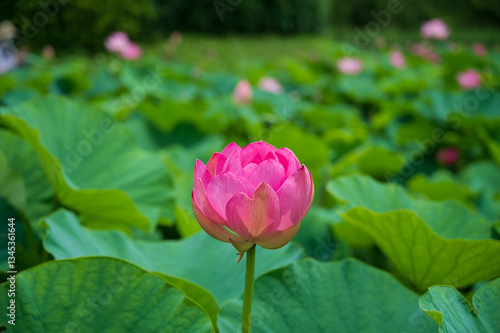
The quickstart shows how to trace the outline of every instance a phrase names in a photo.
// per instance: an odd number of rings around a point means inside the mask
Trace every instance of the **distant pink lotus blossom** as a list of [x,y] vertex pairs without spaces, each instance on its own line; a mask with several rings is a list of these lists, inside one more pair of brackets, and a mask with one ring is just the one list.
[[350,57],[345,57],[340,59],[337,63],[337,67],[340,72],[351,75],[356,74],[362,71],[363,67],[363,66],[362,62],[358,59]]
[[486,53],[486,49],[482,43],[475,43],[473,46],[473,50],[476,55],[480,56],[484,56]]
[[448,147],[446,148],[442,148],[437,151],[436,155],[436,159],[438,163],[446,166],[450,166],[455,164],[457,162],[460,155],[458,148],[454,147]]
[[472,69],[468,69],[466,70],[458,73],[456,77],[457,81],[462,88],[467,90],[471,90],[481,85],[481,79],[479,74],[476,70]]
[[251,102],[252,98],[252,88],[248,80],[240,80],[235,87],[234,91],[233,92],[233,99],[236,104],[240,105],[244,104],[248,104]]
[[436,18],[423,23],[421,27],[421,34],[424,38],[441,40],[445,40],[449,36],[450,32],[448,27],[443,20]]
[[120,52],[121,57],[124,59],[130,60],[134,60],[139,59],[142,55],[142,50],[141,48],[138,44],[131,42],[125,46]]
[[413,41],[410,45],[409,49],[412,54],[422,57],[423,56],[425,56],[433,52],[431,46],[424,42],[422,43],[413,43]]
[[406,63],[405,58],[402,52],[398,50],[391,52],[391,54],[389,60],[392,66],[396,68],[402,68],[404,67]]
[[265,91],[275,94],[279,94],[283,92],[283,88],[279,81],[274,78],[270,77],[264,77],[260,79],[258,84],[259,88]]
[[122,52],[123,49],[127,47],[127,46],[130,42],[128,35],[124,32],[120,31],[118,31],[111,34],[111,35],[107,37],[104,44],[105,44],[106,49],[110,52]]
[[410,46],[410,52],[418,56],[423,59],[434,63],[438,63],[440,62],[440,58],[439,54],[435,52],[433,48],[427,43],[425,42],[421,42],[423,43],[412,43]]

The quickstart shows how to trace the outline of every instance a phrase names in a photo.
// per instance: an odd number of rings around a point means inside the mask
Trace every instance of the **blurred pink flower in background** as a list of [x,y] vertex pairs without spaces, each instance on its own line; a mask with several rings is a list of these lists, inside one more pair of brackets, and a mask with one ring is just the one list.
[[110,52],[121,52],[130,42],[128,35],[124,32],[120,31],[118,31],[111,34],[111,35],[107,37],[104,44],[105,44],[106,49]]
[[484,56],[486,53],[486,49],[482,43],[475,43],[473,46],[473,50],[476,55],[480,56]]
[[456,163],[457,162],[460,155],[458,148],[454,147],[449,147],[445,148],[442,148],[438,150],[436,154],[436,158],[437,162],[441,164],[446,166],[450,166]]
[[275,94],[279,94],[283,92],[283,88],[279,81],[274,78],[270,77],[262,77],[259,81],[258,85],[261,90],[269,92]]
[[421,57],[429,54],[432,53],[432,49],[431,46],[424,42],[420,43],[416,43],[412,42],[410,45],[409,49],[412,54],[419,56],[421,56]]
[[423,43],[411,43],[410,46],[410,51],[411,53],[416,55],[423,59],[434,63],[438,63],[440,62],[440,58],[439,54],[435,52],[433,48],[426,42],[421,42]]
[[142,50],[141,48],[138,44],[131,42],[125,46],[120,52],[121,57],[124,59],[130,60],[134,60],[139,59],[142,55]]
[[432,39],[445,40],[449,36],[450,32],[448,27],[443,20],[437,18],[424,22],[421,27],[421,35],[425,38]]
[[468,69],[464,71],[457,73],[456,77],[457,81],[461,87],[467,90],[473,89],[481,85],[481,79],[479,74],[476,70],[472,69]]
[[234,101],[237,105],[248,104],[251,102],[252,98],[252,88],[248,80],[240,80],[235,87],[234,91],[233,92],[233,99]]
[[392,66],[396,68],[402,68],[404,67],[406,63],[405,58],[402,52],[398,50],[394,51],[390,54],[389,60]]
[[356,74],[362,71],[363,67],[362,62],[359,60],[355,58],[349,57],[345,57],[340,59],[339,59],[337,63],[337,67],[340,72],[351,75]]
[[206,165],[196,159],[194,170],[193,190],[191,195],[193,212],[200,225],[210,236],[221,241],[231,243],[239,252],[238,262],[244,253],[255,244],[268,249],[277,249],[288,243],[296,234],[304,217],[310,208],[314,197],[314,186],[312,177],[306,166],[301,164],[293,152],[287,148],[278,149],[263,141],[248,144],[242,148],[235,143],[231,143],[220,152],[214,153]]
[[104,44],[107,50],[110,52],[118,53],[123,59],[132,60],[136,60],[142,56],[142,51],[141,47],[137,44],[131,41],[126,33],[121,31],[118,31],[113,33],[107,37]]

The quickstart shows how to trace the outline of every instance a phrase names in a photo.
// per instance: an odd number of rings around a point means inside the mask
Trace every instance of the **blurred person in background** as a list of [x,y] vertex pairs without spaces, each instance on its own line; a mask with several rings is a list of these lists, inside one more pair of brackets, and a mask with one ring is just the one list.
[[11,21],[2,21],[0,24],[0,74],[4,73],[18,66],[18,60],[16,47],[14,46],[13,39],[15,36],[15,28]]

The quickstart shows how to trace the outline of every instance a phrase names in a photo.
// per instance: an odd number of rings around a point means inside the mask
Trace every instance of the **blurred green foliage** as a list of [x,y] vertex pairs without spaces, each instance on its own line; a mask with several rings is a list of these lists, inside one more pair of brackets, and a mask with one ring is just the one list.
[[115,2],[100,2],[93,0],[27,0],[22,2],[9,0],[0,2],[0,21],[6,19],[12,20],[19,29],[18,36],[18,45],[26,45],[36,50],[49,43],[59,51],[83,50],[93,52],[103,50],[103,39],[115,30],[125,30],[133,40],[144,42],[169,33],[175,30],[222,35],[237,33],[251,34],[274,33],[282,34],[317,33],[334,29],[336,36],[351,35],[357,31],[365,32],[377,28],[377,36],[381,30],[402,28],[417,31],[423,21],[436,17],[441,17],[454,29],[481,27],[495,28],[499,26],[500,18],[500,7],[493,2],[484,0],[466,1],[440,1],[358,0],[347,2],[328,0],[274,0],[262,1],[228,0],[196,0],[192,1],[172,0],[147,0],[139,2],[131,0]]
[[52,45],[58,50],[74,50],[95,52],[103,49],[103,40],[111,33],[118,30],[126,31],[133,40],[148,40],[151,36],[150,32],[158,16],[151,0],[142,1],[126,0],[117,2],[111,1],[98,2],[94,0],[28,0],[21,2],[8,2],[0,4],[0,21],[4,19],[11,19],[18,29],[17,34],[17,46],[27,45],[32,49],[39,49],[48,44]]
[[325,30],[329,24],[329,14],[332,7],[332,0],[281,0],[259,1],[229,0],[200,0],[187,2],[180,0],[169,1],[161,0],[155,0],[159,15],[159,28],[168,31],[176,29],[187,31],[207,32],[216,34],[232,32],[254,33],[273,32],[285,34],[319,32]]
[[337,26],[354,26],[358,25],[362,29],[368,22],[376,20],[375,16],[384,10],[388,10],[392,5],[403,10],[390,16],[389,24],[394,24],[400,28],[414,28],[419,26],[424,21],[432,18],[439,17],[443,19],[453,27],[498,27],[500,23],[500,7],[497,2],[485,0],[473,0],[439,1],[425,0],[415,1],[385,0],[353,0],[348,2],[342,1],[335,1],[332,18],[332,23]]

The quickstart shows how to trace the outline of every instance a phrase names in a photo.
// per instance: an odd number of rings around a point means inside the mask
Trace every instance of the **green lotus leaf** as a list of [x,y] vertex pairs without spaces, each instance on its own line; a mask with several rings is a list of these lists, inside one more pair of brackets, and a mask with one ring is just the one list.
[[165,165],[159,156],[140,149],[128,130],[105,113],[95,109],[61,97],[49,96],[27,102],[18,106],[1,109],[0,120],[16,131],[32,145],[47,177],[61,203],[76,210],[86,218],[87,223],[95,222],[94,227],[105,228],[115,227],[122,228],[134,227],[149,230],[155,225],[160,217],[166,218],[172,195],[169,186],[169,175]]
[[209,316],[190,296],[197,295],[185,293],[161,277],[118,259],[97,257],[47,262],[15,275],[15,297],[9,297],[10,280],[1,285],[0,294],[0,304],[4,310],[15,300],[15,326],[9,323],[10,317],[5,315],[0,318],[0,323],[13,332],[31,332],[48,333],[77,330],[82,333],[107,332],[213,332]]
[[[252,332],[351,332],[355,333],[366,332],[436,332],[437,326],[418,306],[419,296],[407,289],[388,273],[353,259],[337,262],[322,263],[309,259],[295,261],[290,265],[266,274],[255,281],[252,311]],[[240,325],[242,300],[231,300],[223,306],[219,319],[219,327],[222,333],[235,332]]]
[[479,332],[492,333],[500,331],[500,277],[481,286],[474,295],[472,300],[473,306],[454,288],[450,286],[432,286],[420,299],[419,303],[421,308],[439,324],[439,332],[445,333],[458,332]]

